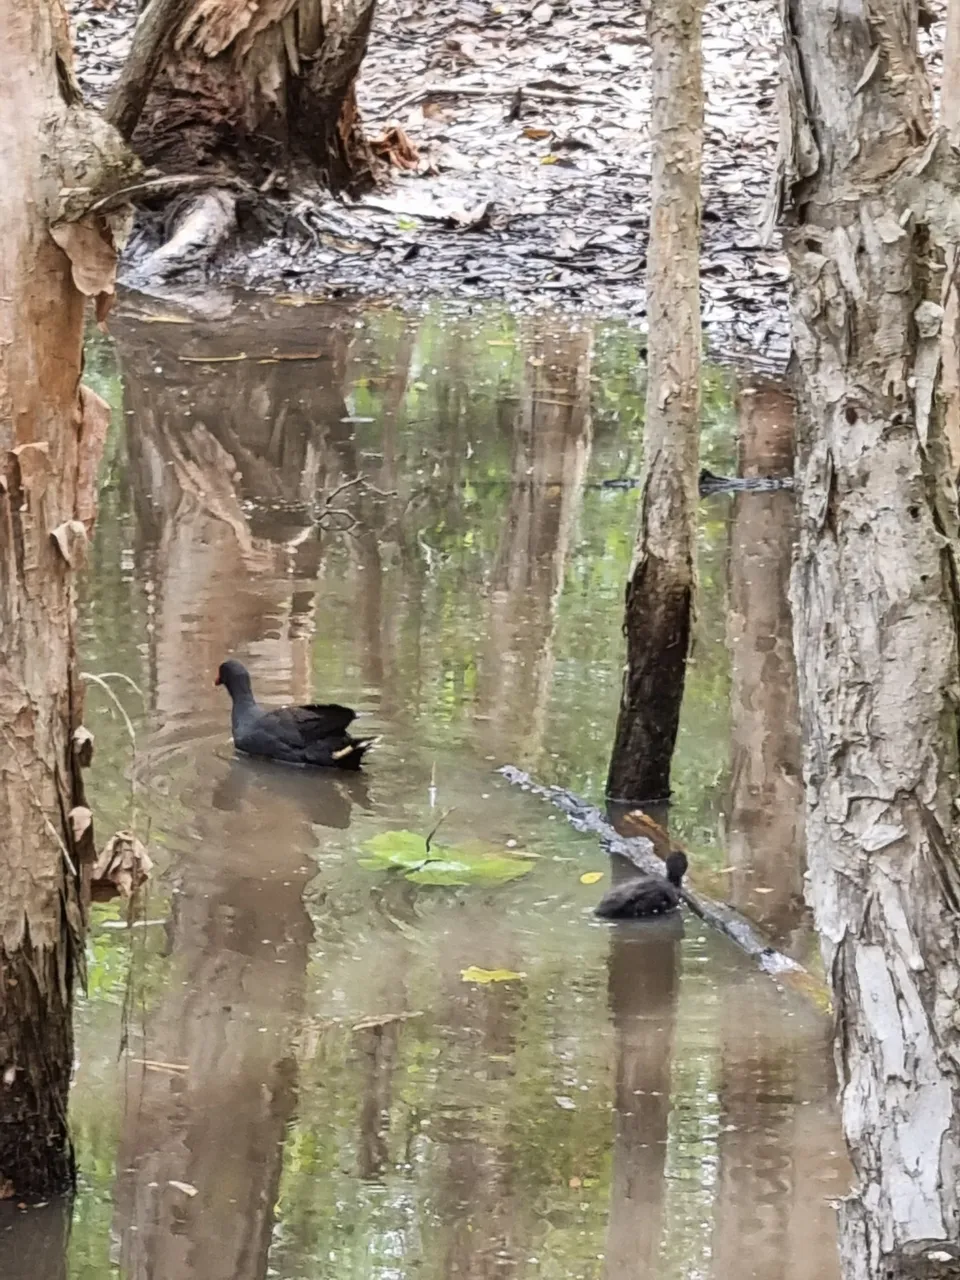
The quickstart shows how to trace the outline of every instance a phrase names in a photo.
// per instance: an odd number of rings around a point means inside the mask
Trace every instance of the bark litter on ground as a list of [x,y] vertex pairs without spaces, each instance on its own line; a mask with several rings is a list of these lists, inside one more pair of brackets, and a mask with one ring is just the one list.
[[[310,188],[269,200],[269,215],[241,224],[241,232],[207,265],[205,278],[259,288],[414,299],[443,294],[467,302],[499,298],[519,308],[547,304],[642,321],[649,199],[649,54],[643,14],[631,0],[433,0],[381,0],[359,90],[367,132],[397,158],[383,188],[354,204]],[[785,293],[788,269],[777,238],[765,245],[761,231],[776,156],[779,17],[775,0],[710,0],[704,38],[706,113],[702,274],[705,332],[714,351],[782,362],[787,352]],[[102,104],[129,48],[138,0],[71,0],[80,82],[91,99]],[[138,243],[143,256],[159,247],[149,236]]]

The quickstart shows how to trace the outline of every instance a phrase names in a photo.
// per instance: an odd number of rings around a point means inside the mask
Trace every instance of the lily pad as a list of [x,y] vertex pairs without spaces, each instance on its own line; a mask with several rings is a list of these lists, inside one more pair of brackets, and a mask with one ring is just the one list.
[[427,849],[425,837],[417,833],[402,830],[381,833],[365,841],[363,847],[369,856],[360,859],[360,866],[372,870],[399,870],[413,883],[449,886],[500,885],[525,875],[532,869],[531,861],[505,855],[497,846],[473,838],[456,845],[443,845],[433,840]]

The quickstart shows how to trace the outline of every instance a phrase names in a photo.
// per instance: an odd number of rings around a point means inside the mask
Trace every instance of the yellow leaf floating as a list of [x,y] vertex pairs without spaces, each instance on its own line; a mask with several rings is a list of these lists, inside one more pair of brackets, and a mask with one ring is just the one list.
[[584,873],[580,877],[580,883],[587,885],[595,884],[603,878],[604,873],[600,871],[593,871]]
[[465,982],[471,982],[483,984],[520,980],[524,978],[526,974],[506,969],[485,969],[475,966],[470,966],[461,971],[461,979]]

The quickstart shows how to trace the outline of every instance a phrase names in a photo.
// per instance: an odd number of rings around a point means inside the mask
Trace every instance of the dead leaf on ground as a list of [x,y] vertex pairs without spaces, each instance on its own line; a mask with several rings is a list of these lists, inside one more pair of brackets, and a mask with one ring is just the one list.
[[420,158],[418,150],[403,129],[398,126],[391,126],[380,137],[372,140],[370,145],[375,155],[393,167],[406,170],[413,170],[417,168]]
[[198,1189],[191,1184],[172,1179],[168,1181],[168,1185],[192,1198],[198,1194]]

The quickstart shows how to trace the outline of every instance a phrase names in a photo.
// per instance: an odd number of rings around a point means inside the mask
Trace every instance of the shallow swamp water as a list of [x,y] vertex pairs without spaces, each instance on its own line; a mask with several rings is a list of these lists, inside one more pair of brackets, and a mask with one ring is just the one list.
[[[86,378],[115,406],[81,622],[82,668],[107,680],[130,722],[96,682],[86,697],[98,751],[88,781],[101,835],[134,824],[158,864],[131,921],[119,904],[97,906],[89,943],[89,992],[79,1003],[73,1122],[81,1184],[68,1231],[55,1207],[7,1219],[0,1234],[3,1276],[185,1280],[498,1277],[803,1280],[837,1275],[831,1198],[847,1186],[826,1019],[812,1003],[784,991],[693,917],[652,928],[600,924],[590,911],[618,868],[556,813],[497,776],[505,762],[600,801],[618,697],[622,590],[629,569],[638,493],[601,482],[640,475],[644,363],[638,335],[623,326],[484,310],[414,314],[244,298],[201,320],[128,297],[105,337],[91,337]],[[784,949],[811,966],[816,952],[802,900],[803,847],[798,741],[785,592],[793,534],[790,492],[721,494],[702,501],[700,605],[669,822],[692,853],[694,883],[744,909]],[[264,701],[342,700],[384,739],[361,777],[315,775],[235,759],[229,742],[227,697],[212,678],[226,655],[245,660]],[[717,473],[783,472],[790,454],[790,403],[777,384],[706,370],[703,463]],[[436,826],[446,870],[389,857]]]

